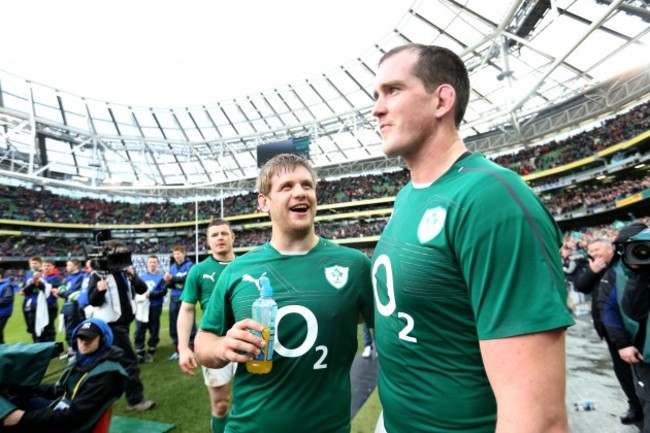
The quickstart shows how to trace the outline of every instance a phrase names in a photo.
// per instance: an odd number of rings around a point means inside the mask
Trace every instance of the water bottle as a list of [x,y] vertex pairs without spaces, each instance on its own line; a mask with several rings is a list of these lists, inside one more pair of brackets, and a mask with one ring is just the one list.
[[264,276],[259,279],[260,287],[260,297],[253,303],[252,310],[252,319],[264,325],[264,329],[261,333],[255,330],[250,330],[257,336],[264,338],[266,344],[259,354],[246,364],[247,371],[254,374],[266,374],[270,372],[272,368],[272,360],[275,335],[275,319],[277,311],[277,305],[273,298],[273,289],[268,278]]
[[575,401],[573,404],[576,411],[590,411],[595,410],[595,405],[593,401],[588,399],[584,399],[586,400]]

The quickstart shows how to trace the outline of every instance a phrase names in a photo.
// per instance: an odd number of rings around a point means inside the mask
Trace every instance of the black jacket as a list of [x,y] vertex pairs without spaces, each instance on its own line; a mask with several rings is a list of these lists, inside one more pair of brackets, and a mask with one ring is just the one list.
[[591,305],[591,312],[594,328],[601,339],[605,337],[606,331],[602,318],[606,302],[613,285],[615,284],[615,274],[613,267],[618,259],[616,256],[605,270],[595,274],[588,265],[584,266],[580,273],[574,278],[574,288],[581,293],[591,294],[592,298]]
[[[120,301],[121,315],[117,320],[111,323],[111,325],[115,324],[128,325],[135,319],[135,311],[133,311],[129,297],[134,298],[136,293],[141,294],[145,293],[148,289],[146,283],[140,279],[137,275],[133,275],[129,281],[125,272],[111,272],[114,278],[117,286]],[[100,281],[101,277],[97,272],[90,275],[88,290],[89,304],[95,306],[100,306],[105,303],[107,291],[101,291],[97,290],[97,283]],[[128,289],[130,283],[133,290]]]
[[[70,433],[83,426],[93,417],[102,412],[108,403],[120,397],[124,391],[126,382],[124,370],[110,370],[93,375],[89,375],[81,383],[74,398],[70,401],[69,408],[56,410],[51,407],[27,410],[18,424],[12,427],[5,427],[7,432],[26,432]],[[118,362],[122,354],[122,350],[112,346],[109,352],[84,367],[74,364],[68,368],[60,380],[55,384],[41,384],[31,389],[29,393],[22,391],[20,397],[38,396],[48,399],[55,400],[62,396],[65,391],[68,398],[83,374],[97,368],[106,361]]]

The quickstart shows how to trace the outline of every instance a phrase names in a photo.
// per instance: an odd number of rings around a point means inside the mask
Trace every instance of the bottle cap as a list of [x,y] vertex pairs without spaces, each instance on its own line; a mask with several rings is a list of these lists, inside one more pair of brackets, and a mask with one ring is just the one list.
[[268,278],[269,277],[262,276],[259,280],[260,284],[261,296],[270,297],[273,295],[273,289]]

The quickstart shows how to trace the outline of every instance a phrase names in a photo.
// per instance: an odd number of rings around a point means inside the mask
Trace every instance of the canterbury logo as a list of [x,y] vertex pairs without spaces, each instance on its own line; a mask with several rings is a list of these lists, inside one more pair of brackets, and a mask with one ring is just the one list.
[[217,272],[213,272],[212,274],[206,274],[204,273],[202,278],[205,279],[209,279],[213,282],[215,282],[214,278],[214,274]]
[[262,289],[260,287],[259,279],[264,276],[266,275],[266,272],[264,272],[260,277],[260,278],[256,279],[248,274],[244,274],[242,277],[242,281],[254,283],[258,289],[258,290]]

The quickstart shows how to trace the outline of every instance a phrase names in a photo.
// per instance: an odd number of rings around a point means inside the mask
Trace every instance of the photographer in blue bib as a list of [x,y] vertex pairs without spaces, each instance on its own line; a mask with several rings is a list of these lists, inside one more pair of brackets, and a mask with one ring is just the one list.
[[55,384],[43,384],[33,387],[18,389],[12,401],[17,408],[4,418],[0,430],[10,432],[27,432],[46,431],[50,433],[64,432],[71,433],[89,433],[107,408],[123,393],[127,374],[118,362],[123,350],[113,346],[113,335],[108,325],[99,319],[88,319],[77,326],[73,332],[72,348],[75,354],[75,361],[69,365]]
[[613,268],[613,274],[611,279],[612,289],[605,303],[603,321],[609,336],[621,359],[631,366],[634,387],[643,412],[637,416],[637,421],[644,420],[642,433],[650,433],[650,422],[646,421],[650,416],[650,393],[646,386],[650,384],[650,340],[648,340],[648,314],[650,310],[650,229],[644,223],[636,222],[621,229],[614,242],[616,253],[620,258]]

